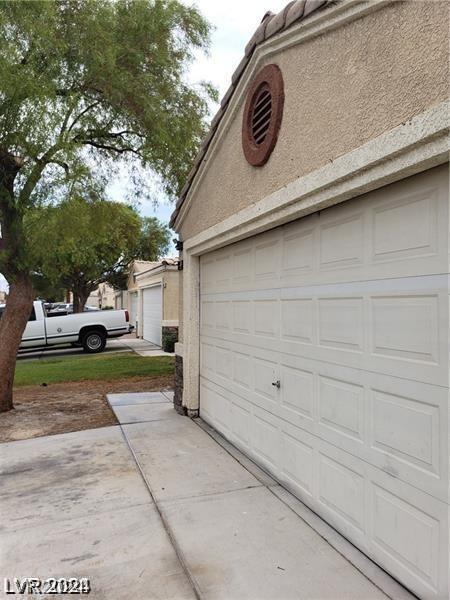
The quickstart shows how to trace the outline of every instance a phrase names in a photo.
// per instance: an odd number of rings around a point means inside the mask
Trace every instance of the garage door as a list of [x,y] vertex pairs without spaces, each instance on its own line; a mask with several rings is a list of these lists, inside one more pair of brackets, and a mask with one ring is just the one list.
[[254,459],[333,526],[417,594],[424,597],[448,598],[448,324],[448,214],[447,171],[440,167],[201,257],[201,416]]
[[152,287],[143,290],[143,338],[161,347],[162,342],[161,338],[162,334],[162,289],[161,285]]
[[136,327],[137,325],[138,303],[138,293],[130,293],[129,297],[130,315],[130,323]]

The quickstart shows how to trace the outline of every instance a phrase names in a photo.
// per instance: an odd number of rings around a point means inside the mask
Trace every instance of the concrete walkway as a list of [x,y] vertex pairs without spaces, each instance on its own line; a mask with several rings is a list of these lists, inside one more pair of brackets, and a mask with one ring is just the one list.
[[0,445],[0,572],[2,577],[90,577],[92,588],[89,598],[115,600],[189,599],[193,598],[237,600],[334,599],[377,600],[389,597],[397,600],[411,598],[405,590],[309,511],[262,471],[198,420],[194,421],[176,414],[171,406],[171,393],[112,394],[109,399],[121,425],[9,443]]
[[148,341],[129,335],[131,336],[125,336],[116,340],[108,340],[108,347],[112,348],[116,346],[121,348],[125,347],[126,349],[131,350],[143,357],[164,356],[174,356],[174,353],[169,353],[162,350],[162,348]]
[[412,599],[411,595],[260,469],[200,420],[195,421],[179,416],[161,393],[109,395],[109,400],[176,550],[198,597],[217,600],[264,599],[371,600],[387,598]]

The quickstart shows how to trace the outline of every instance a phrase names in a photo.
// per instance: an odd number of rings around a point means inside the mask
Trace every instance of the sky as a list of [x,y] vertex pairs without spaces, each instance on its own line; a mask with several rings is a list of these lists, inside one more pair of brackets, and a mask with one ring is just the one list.
[[[276,13],[286,6],[289,0],[198,0],[192,1],[184,0],[186,4],[195,5],[214,28],[211,38],[211,44],[209,55],[198,54],[189,71],[189,80],[193,83],[204,81],[208,81],[214,84],[219,91],[219,99],[224,95],[230,84],[233,72],[243,56],[245,46],[259,24],[264,14],[269,10]],[[157,216],[162,222],[168,222],[174,206],[162,200],[156,207],[150,202],[142,202],[139,207],[140,212],[146,216]],[[111,183],[107,191],[110,198],[119,201],[124,198],[127,185],[127,171],[122,171]],[[0,291],[8,288],[6,282],[0,273]],[[218,106],[211,105],[211,117],[217,112]],[[170,251],[174,253],[173,246]]]
[[[265,13],[269,10],[276,13],[286,6],[289,0],[185,0],[186,4],[196,6],[207,20],[212,24],[214,29],[211,38],[211,44],[209,54],[198,53],[190,69],[189,80],[193,83],[204,81],[210,81],[219,91],[219,100],[223,97],[231,82],[231,76],[244,54],[244,48],[258,26]],[[167,223],[173,210],[173,205],[161,199],[157,207],[153,206],[151,202],[141,203],[140,208],[141,213],[146,216],[155,216]],[[113,200],[121,200],[126,182],[126,172],[121,177],[112,182],[108,191]],[[211,104],[211,118],[218,109],[218,105]]]

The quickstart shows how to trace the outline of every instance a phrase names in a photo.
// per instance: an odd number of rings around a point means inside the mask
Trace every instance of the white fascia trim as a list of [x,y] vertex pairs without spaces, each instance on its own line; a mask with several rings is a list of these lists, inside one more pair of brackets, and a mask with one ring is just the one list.
[[165,327],[178,327],[179,323],[179,321],[177,320],[162,320],[162,326]]
[[175,220],[174,229],[178,231],[188,211],[190,203],[195,196],[197,189],[201,183],[206,172],[210,159],[228,131],[242,102],[250,80],[265,59],[291,47],[298,45],[376,11],[397,0],[342,0],[334,6],[329,6],[326,10],[313,13],[306,19],[269,39],[257,47],[244,72],[232,97],[229,105],[221,120],[217,131],[209,147],[186,197]]
[[142,271],[136,274],[135,273],[135,278],[138,279],[144,275],[148,275],[150,273],[155,274],[155,275],[165,271],[171,271],[178,270],[178,269],[177,265],[158,265],[158,266]]
[[162,279],[155,282],[150,283],[152,284],[143,285],[138,289],[141,290],[141,291],[147,289],[155,287],[163,287],[163,284]]
[[183,344],[182,342],[178,342],[176,343],[175,344],[175,354],[179,356],[183,357]]
[[268,196],[193,237],[184,241],[184,252],[196,256],[286,223],[293,220],[352,198],[382,186],[449,161],[449,131],[450,101],[446,101],[417,116],[317,170],[299,178]]

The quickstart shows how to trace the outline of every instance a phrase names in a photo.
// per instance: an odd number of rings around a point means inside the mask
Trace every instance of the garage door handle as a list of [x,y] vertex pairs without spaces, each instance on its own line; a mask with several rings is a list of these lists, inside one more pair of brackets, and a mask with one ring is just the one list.
[[272,384],[271,385],[279,389],[280,389],[281,385],[280,380],[275,381],[277,382],[272,382]]

